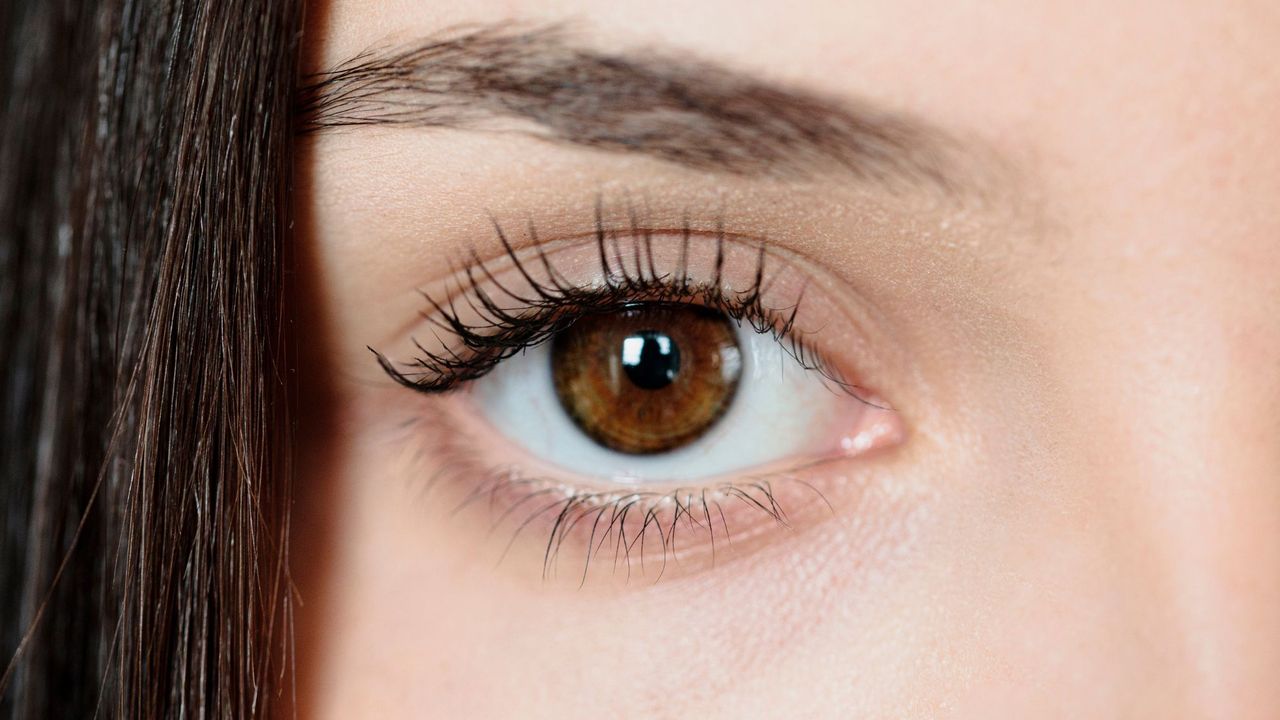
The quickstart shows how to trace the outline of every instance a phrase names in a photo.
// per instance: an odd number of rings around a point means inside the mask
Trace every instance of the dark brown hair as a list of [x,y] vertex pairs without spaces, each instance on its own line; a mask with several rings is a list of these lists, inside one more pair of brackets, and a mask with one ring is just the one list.
[[286,687],[287,390],[283,312],[291,101],[296,82],[300,0],[5,0],[0,7],[0,506],[0,715],[19,717],[245,717],[263,714]]

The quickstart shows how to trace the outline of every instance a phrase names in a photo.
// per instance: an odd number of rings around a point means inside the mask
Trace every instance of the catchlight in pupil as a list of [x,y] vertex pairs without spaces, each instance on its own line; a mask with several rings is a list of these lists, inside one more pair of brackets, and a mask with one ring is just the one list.
[[644,330],[623,339],[621,351],[621,362],[629,379],[638,387],[648,390],[659,390],[671,384],[676,378],[680,368],[680,351],[669,336],[654,330]]
[[734,323],[717,311],[693,305],[649,304],[629,307],[621,311],[581,318],[554,338],[551,350],[552,373],[559,402],[580,430],[603,447],[627,454],[649,454],[669,451],[690,443],[704,435],[727,410],[737,390],[742,364]]

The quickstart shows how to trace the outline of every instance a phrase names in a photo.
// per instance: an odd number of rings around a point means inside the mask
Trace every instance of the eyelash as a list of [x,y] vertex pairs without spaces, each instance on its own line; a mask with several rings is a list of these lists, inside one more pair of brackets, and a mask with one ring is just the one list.
[[[802,368],[819,373],[836,388],[858,397],[862,388],[847,381],[807,341],[795,324],[804,290],[788,308],[770,308],[761,300],[770,283],[765,242],[759,241],[752,283],[742,291],[725,289],[722,274],[727,238],[722,221],[716,221],[714,273],[708,281],[693,281],[688,274],[688,252],[694,232],[686,221],[681,230],[681,259],[676,273],[658,273],[653,262],[654,230],[641,228],[634,214],[631,218],[632,267],[624,260],[618,231],[606,227],[601,210],[597,207],[594,235],[598,260],[605,285],[576,285],[566,282],[537,240],[536,228],[529,226],[538,266],[548,279],[536,279],[527,260],[521,257],[498,222],[493,220],[495,233],[514,269],[531,288],[527,293],[517,293],[497,280],[488,264],[473,251],[470,265],[457,274],[457,287],[444,302],[422,292],[429,309],[424,318],[455,340],[440,351],[432,351],[415,341],[420,356],[399,366],[374,348],[369,348],[384,371],[398,384],[427,394],[445,393],[489,373],[497,364],[529,347],[545,343],[583,316],[610,314],[638,304],[697,304],[716,310],[740,325],[745,324],[759,334],[769,333]],[[518,311],[503,307],[496,298],[503,295],[522,306]],[[477,319],[464,321],[461,306]]]
[[657,566],[654,584],[664,576],[672,559],[679,565],[684,551],[679,539],[702,534],[707,542],[692,541],[691,546],[707,549],[712,567],[717,562],[717,542],[725,542],[730,549],[734,548],[734,532],[729,527],[742,525],[741,509],[732,521],[726,517],[728,505],[741,504],[750,515],[772,527],[790,529],[793,521],[787,507],[805,497],[817,501],[807,507],[834,514],[834,506],[823,492],[795,474],[825,464],[823,460],[783,473],[746,477],[735,482],[703,487],[681,487],[665,492],[615,489],[607,491],[583,490],[548,478],[528,477],[514,473],[510,468],[486,466],[471,453],[465,436],[446,424],[424,417],[435,440],[435,456],[442,464],[427,486],[427,493],[440,482],[462,481],[472,488],[451,510],[456,515],[473,506],[485,503],[491,520],[490,534],[509,521],[514,527],[497,562],[506,558],[522,533],[541,517],[553,518],[543,548],[541,575],[544,582],[558,578],[562,552],[575,531],[590,529],[582,543],[585,551],[579,561],[578,586],[585,585],[591,568],[603,552],[613,553],[611,572],[617,572],[620,561],[630,581],[634,569],[646,576],[646,552],[661,550],[650,563]]
[[[848,380],[806,341],[814,332],[797,327],[805,285],[789,290],[795,300],[777,308],[765,303],[772,283],[793,268],[768,251],[764,241],[750,241],[755,267],[744,266],[743,240],[726,232],[722,218],[715,221],[712,230],[694,230],[687,220],[676,231],[644,227],[633,213],[628,227],[608,227],[597,203],[593,236],[598,280],[575,284],[564,279],[531,223],[527,232],[532,252],[519,252],[496,219],[493,226],[507,262],[500,271],[522,284],[520,292],[498,280],[493,267],[474,252],[439,299],[423,291],[427,307],[423,317],[435,331],[440,349],[429,350],[415,340],[419,356],[400,365],[369,347],[384,371],[401,386],[432,396],[448,395],[492,371],[499,363],[529,347],[548,342],[581,317],[611,314],[638,304],[697,304],[713,309],[758,333],[769,333],[803,369],[819,373],[833,390],[885,411],[879,401]],[[522,533],[541,518],[549,519],[541,568],[544,581],[555,577],[565,545],[577,533],[585,551],[580,570],[583,584],[599,554],[612,552],[614,572],[621,561],[629,579],[635,567],[645,576],[646,552],[661,562],[654,581],[666,573],[669,558],[682,559],[689,545],[708,550],[714,566],[718,542],[741,540],[743,524],[752,538],[764,527],[792,528],[791,514],[798,508],[835,510],[826,495],[800,475],[830,461],[821,459],[805,466],[703,486],[644,491],[582,487],[515,467],[488,464],[475,453],[466,433],[433,415],[422,417],[437,465],[426,490],[442,482],[466,489],[454,513],[477,504],[488,504],[492,532],[507,522],[515,526],[502,554],[506,556]],[[676,270],[659,273],[654,262],[655,235],[678,239]],[[740,290],[727,287],[724,273],[729,247],[736,248],[736,275],[746,286]],[[694,238],[699,239],[699,265],[708,277],[696,281],[690,274],[690,249]]]

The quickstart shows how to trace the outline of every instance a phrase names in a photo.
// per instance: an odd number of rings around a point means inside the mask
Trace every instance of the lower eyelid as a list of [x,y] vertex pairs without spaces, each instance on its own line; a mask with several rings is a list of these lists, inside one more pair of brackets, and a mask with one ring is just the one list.
[[706,484],[647,488],[593,485],[531,468],[524,460],[497,463],[486,455],[484,442],[465,421],[459,421],[457,398],[428,398],[424,404],[430,407],[405,441],[427,444],[424,452],[413,453],[432,466],[416,468],[415,474],[427,478],[433,506],[442,507],[463,527],[478,531],[477,552],[530,579],[580,586],[586,582],[674,579],[746,557],[774,541],[815,526],[857,504],[879,464],[865,456],[837,455]]

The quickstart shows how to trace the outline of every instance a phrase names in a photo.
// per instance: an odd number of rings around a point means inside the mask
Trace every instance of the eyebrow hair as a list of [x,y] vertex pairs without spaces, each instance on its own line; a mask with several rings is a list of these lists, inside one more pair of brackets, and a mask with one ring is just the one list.
[[868,180],[926,182],[953,191],[957,183],[950,167],[950,149],[958,144],[947,133],[897,114],[780,86],[704,61],[649,49],[616,54],[573,45],[562,25],[520,31],[505,24],[461,28],[400,48],[370,50],[309,78],[299,97],[300,130],[308,133],[353,126],[400,125],[432,128],[494,129],[495,120],[525,121],[515,129],[548,140],[616,152],[637,152],[691,168],[743,175],[809,175],[835,168]]

